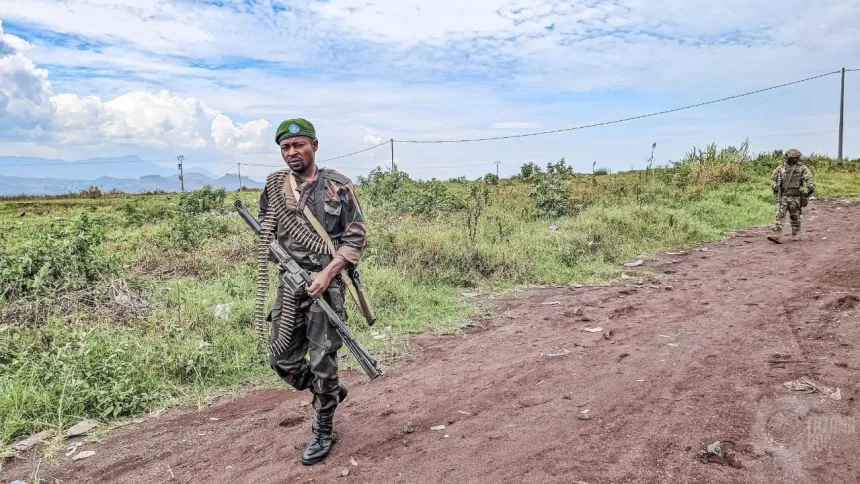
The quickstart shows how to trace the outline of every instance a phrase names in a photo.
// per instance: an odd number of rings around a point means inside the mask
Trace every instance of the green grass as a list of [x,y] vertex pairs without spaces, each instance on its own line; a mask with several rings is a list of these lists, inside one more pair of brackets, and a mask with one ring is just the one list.
[[[225,194],[113,195],[95,198],[10,200],[0,203],[0,283],[20,290],[0,296],[0,447],[42,429],[63,429],[86,417],[109,422],[181,403],[203,404],[221,392],[248,384],[279,385],[257,344],[251,326],[255,288],[254,237],[230,207],[237,195],[256,213],[258,191]],[[378,316],[377,326],[368,329],[350,304],[348,320],[363,344],[387,367],[408,352],[409,336],[427,330],[442,334],[456,333],[466,319],[479,312],[461,292],[498,291],[526,284],[598,283],[617,277],[620,262],[654,250],[686,246],[719,238],[732,229],[771,223],[774,208],[768,180],[774,159],[738,160],[734,153],[699,153],[670,170],[591,176],[566,172],[542,185],[553,187],[553,199],[541,199],[530,182],[519,180],[417,183],[402,177],[379,174],[361,184],[359,193],[369,221],[370,246],[362,263],[362,277]],[[818,160],[815,168],[819,196],[856,196],[860,175],[855,163],[838,172],[830,160]],[[61,248],[47,253],[34,250],[34,234],[45,234],[46,243]],[[229,318],[215,317],[216,305],[230,304]],[[566,214],[551,219],[539,215],[548,207]],[[358,369],[352,358],[342,360],[347,368]],[[474,194],[487,190],[486,204]]]

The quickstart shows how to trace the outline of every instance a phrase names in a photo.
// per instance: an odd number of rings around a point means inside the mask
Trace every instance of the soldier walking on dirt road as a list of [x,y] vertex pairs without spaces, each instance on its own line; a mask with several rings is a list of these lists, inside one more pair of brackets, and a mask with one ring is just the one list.
[[[772,172],[771,181],[772,190],[777,198],[777,212],[772,234],[768,236],[768,240],[777,243],[781,243],[781,235],[785,216],[787,211],[792,229],[792,240],[798,240],[798,235],[800,231],[802,208],[807,207],[808,197],[814,193],[814,184],[812,172],[806,164],[800,163],[802,155],[798,149],[789,149],[785,154],[785,162],[781,164]],[[804,184],[808,188],[808,192],[803,191]]]
[[[339,381],[337,353],[344,343],[328,317],[312,298],[323,296],[342,319],[346,321],[345,300],[345,286],[344,275],[358,263],[366,246],[366,223],[351,182],[347,177],[333,170],[316,167],[315,156],[318,146],[314,125],[304,119],[291,119],[283,122],[277,130],[276,139],[287,167],[269,175],[260,199],[260,216],[262,228],[260,236],[258,292],[254,324],[262,324],[268,280],[268,244],[274,236],[297,263],[312,275],[312,284],[304,291],[291,292],[283,283],[279,284],[274,308],[271,313],[270,364],[283,380],[298,390],[311,390],[315,417],[312,427],[313,436],[302,457],[302,462],[308,466],[326,459],[333,442],[333,424],[335,408],[347,397],[347,388]],[[325,249],[329,245],[334,255]]]

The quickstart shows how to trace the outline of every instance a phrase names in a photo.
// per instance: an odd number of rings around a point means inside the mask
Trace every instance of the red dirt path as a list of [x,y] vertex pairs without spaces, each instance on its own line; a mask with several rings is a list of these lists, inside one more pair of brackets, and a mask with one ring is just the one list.
[[[276,389],[248,393],[205,409],[175,409],[153,419],[115,431],[102,443],[83,446],[97,455],[77,463],[63,457],[55,467],[39,470],[42,482],[79,483],[287,483],[316,482],[409,483],[768,483],[860,483],[860,423],[856,399],[860,384],[860,205],[832,201],[816,203],[804,216],[804,240],[777,246],[766,241],[764,229],[742,231],[725,241],[704,245],[679,255],[660,254],[633,270],[625,283],[608,287],[548,288],[515,292],[479,301],[494,315],[464,336],[449,337],[423,335],[412,341],[411,356],[372,384],[360,373],[347,374],[351,398],[339,409],[335,423],[340,438],[327,462],[304,468],[298,460],[309,435],[312,410],[298,405],[308,394]],[[841,392],[842,400],[788,390],[782,383],[804,377]],[[6,461],[0,482],[27,478],[33,471],[33,457]],[[728,443],[729,458],[718,462],[702,462],[696,455],[717,439]],[[611,339],[580,330],[595,325],[613,330]],[[567,349],[569,354],[553,359],[541,355]],[[415,433],[404,434],[405,423],[413,422]],[[429,430],[436,425],[447,425],[444,431]],[[587,409],[590,420],[578,418]]]

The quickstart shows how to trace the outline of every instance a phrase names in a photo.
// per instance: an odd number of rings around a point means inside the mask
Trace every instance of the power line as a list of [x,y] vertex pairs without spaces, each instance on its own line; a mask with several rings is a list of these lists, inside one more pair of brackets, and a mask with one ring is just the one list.
[[531,133],[491,137],[453,140],[395,140],[401,143],[426,144],[455,143],[474,142],[529,137],[571,131],[614,124],[651,117],[694,108],[752,95],[789,86],[817,79],[836,74],[841,74],[841,70],[839,70],[795,81],[718,99],[671,109],[626,118],[560,129]]
[[388,141],[360,150],[342,155],[335,157],[316,161],[320,163],[337,160],[338,159],[344,158],[365,152],[378,148],[385,145],[389,145],[390,141]]
[[224,171],[216,175],[215,174],[215,178],[219,178],[223,176],[232,170],[233,170],[233,168],[232,166],[225,171]]
[[[0,164],[0,167],[18,167],[41,166],[58,166],[81,165],[114,165],[141,163],[168,163],[168,161],[130,160],[114,160],[110,161],[78,161],[60,162],[38,163],[18,163]],[[316,161],[320,163],[337,160],[372,150],[390,143],[387,141],[361,150],[330,158]],[[195,160],[194,163],[199,164],[211,163],[230,164],[237,163],[233,161],[205,160]],[[281,167],[282,165],[241,163],[250,166]]]
[[495,164],[493,163],[483,163],[479,164],[452,165],[439,166],[439,165],[430,166],[408,167],[399,167],[400,170],[412,170],[421,169],[444,168],[457,168],[470,167],[487,166]]

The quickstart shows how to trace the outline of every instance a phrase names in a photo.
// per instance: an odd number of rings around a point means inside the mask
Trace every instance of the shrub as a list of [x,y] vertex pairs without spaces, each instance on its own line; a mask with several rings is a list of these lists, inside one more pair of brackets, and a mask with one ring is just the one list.
[[707,185],[730,182],[738,182],[746,180],[745,164],[750,161],[748,154],[749,143],[747,139],[738,147],[730,146],[718,151],[715,143],[708,145],[704,151],[695,147],[680,161],[673,163],[672,174],[674,184],[680,187],[691,187],[700,189]]
[[546,173],[551,177],[556,176],[564,179],[574,177],[573,167],[566,165],[565,159],[562,157],[560,160],[554,163],[551,162],[547,164],[547,169]]
[[104,246],[104,236],[102,230],[85,214],[81,214],[70,226],[63,230],[38,233],[0,258],[0,285],[3,289],[2,297],[10,300],[24,297],[49,295],[58,291],[63,291],[83,289],[89,284],[117,271],[118,267],[117,261],[106,254]]
[[551,174],[540,178],[533,184],[530,195],[539,212],[543,217],[552,218],[556,218],[567,214],[570,212],[573,201],[570,185],[564,178],[561,172],[556,171]]
[[400,189],[407,183],[411,181],[407,173],[400,171],[385,171],[379,167],[372,170],[367,177],[358,176],[357,180],[361,198],[372,204],[383,204],[395,200]]
[[193,216],[213,211],[221,207],[226,199],[226,190],[222,188],[213,191],[211,186],[207,185],[201,189],[181,194],[178,204],[178,210],[180,214]]
[[519,177],[523,180],[528,182],[532,181],[543,173],[540,167],[534,162],[530,162],[522,165],[520,171]]
[[411,182],[407,184],[398,192],[395,207],[400,211],[417,215],[428,216],[436,215],[440,212],[446,212],[451,210],[456,206],[456,202],[455,198],[448,188],[448,185],[444,182],[436,180],[431,180],[424,182]]
[[96,186],[90,186],[89,188],[85,189],[80,192],[80,196],[87,198],[102,198],[103,194],[101,190]]

